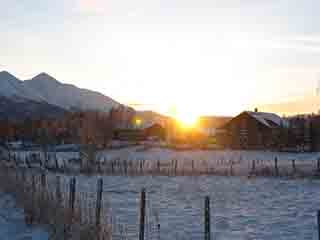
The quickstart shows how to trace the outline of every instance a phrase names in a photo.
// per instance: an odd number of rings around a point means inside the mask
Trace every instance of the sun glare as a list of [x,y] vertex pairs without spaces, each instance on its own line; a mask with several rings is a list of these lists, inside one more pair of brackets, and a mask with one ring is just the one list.
[[169,109],[169,115],[172,116],[183,129],[188,129],[196,127],[199,115],[195,111],[196,108],[192,107],[192,104],[187,104],[188,107],[187,108],[183,108],[183,104],[178,107],[176,105],[172,105]]
[[191,114],[184,113],[180,113],[178,114],[177,114],[175,118],[176,118],[180,125],[184,128],[190,128],[195,127],[198,117],[197,116],[190,113]]

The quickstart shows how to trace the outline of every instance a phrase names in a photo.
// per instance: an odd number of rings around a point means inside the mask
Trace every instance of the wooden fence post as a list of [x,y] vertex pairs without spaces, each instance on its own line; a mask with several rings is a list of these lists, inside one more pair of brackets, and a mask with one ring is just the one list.
[[160,231],[160,223],[157,224],[158,236],[158,240],[162,239],[161,238]]
[[41,185],[41,196],[42,200],[44,200],[46,196],[47,189],[46,188],[46,183],[47,185],[46,180],[46,175],[47,174],[43,173],[42,172],[40,181]]
[[275,175],[278,176],[279,176],[278,162],[278,158],[276,156],[274,161],[275,165]]
[[320,240],[320,210],[318,210],[317,213],[317,219],[318,233],[318,240]]
[[125,175],[128,175],[128,164],[126,159],[123,161],[124,165],[124,169]]
[[42,190],[45,190],[46,186],[46,175],[47,174],[43,173],[41,175],[41,184]]
[[194,174],[194,160],[192,160],[192,174]]
[[69,197],[69,207],[71,215],[71,219],[73,217],[74,211],[75,197],[76,185],[76,181],[75,177],[71,178],[70,180]]
[[292,163],[293,172],[296,173],[296,167],[295,160],[293,158]]
[[144,173],[143,172],[142,160],[139,160],[140,170],[140,174]]
[[175,160],[175,175],[177,175],[178,167],[178,160]]
[[27,168],[30,168],[29,157],[27,156],[25,156],[25,161]]
[[114,160],[111,160],[111,174],[114,174]]
[[32,190],[33,196],[36,191],[36,181],[35,176],[36,175],[32,174],[32,183],[31,181],[32,188]]
[[233,163],[234,165],[233,161],[231,161],[230,170],[230,175],[233,176],[234,174],[233,167]]
[[254,174],[255,173],[256,165],[255,160],[252,160],[252,166],[251,173]]
[[159,175],[160,173],[160,161],[158,159],[157,164],[157,169]]
[[31,198],[32,203],[31,210],[30,223],[32,223],[34,219],[36,206],[35,201],[36,203],[36,196],[35,198],[36,190],[36,181],[35,176],[36,175],[32,174],[31,179],[31,196],[32,200]]
[[61,180],[60,176],[56,176],[56,200],[58,204],[60,204],[62,199],[61,188],[61,183],[60,179]]
[[210,200],[209,196],[206,196],[205,199],[205,227],[204,225],[205,229],[204,228],[205,232],[205,240],[209,240],[211,239],[210,232],[211,234],[210,225]]
[[13,158],[15,165],[16,169],[17,167],[17,162],[16,153],[15,155],[14,153]]
[[139,235],[139,240],[144,240],[144,236],[145,220],[145,214],[146,198],[146,194],[145,189],[142,189],[141,193],[140,212],[140,218]]
[[98,162],[98,173],[102,173],[101,163],[101,159],[99,159]]
[[96,226],[99,226],[100,224],[101,212],[102,204],[102,200],[103,184],[103,180],[101,177],[99,180],[98,178],[97,187],[97,194],[96,211]]

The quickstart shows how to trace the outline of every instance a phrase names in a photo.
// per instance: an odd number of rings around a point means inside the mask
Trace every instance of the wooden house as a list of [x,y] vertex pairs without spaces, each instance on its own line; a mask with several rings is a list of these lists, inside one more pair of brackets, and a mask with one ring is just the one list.
[[150,126],[144,129],[144,134],[147,140],[148,139],[165,140],[166,136],[166,131],[164,127],[160,124],[159,123],[155,123]]
[[219,137],[219,141],[226,147],[230,147],[236,149],[266,149],[275,148],[279,146],[280,139],[282,130],[288,127],[288,122],[277,115],[273,113],[259,112],[257,110],[253,112],[251,111],[245,111],[240,114],[232,119],[221,128],[223,135]]

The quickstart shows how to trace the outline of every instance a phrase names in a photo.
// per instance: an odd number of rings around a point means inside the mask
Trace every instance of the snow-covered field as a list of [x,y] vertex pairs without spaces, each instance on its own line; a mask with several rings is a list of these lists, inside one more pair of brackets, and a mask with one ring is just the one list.
[[[238,175],[242,176],[247,175],[252,172],[253,164],[257,172],[271,172],[275,171],[275,158],[278,158],[278,166],[280,175],[290,175],[293,171],[292,161],[295,161],[296,172],[302,173],[304,175],[312,175],[316,171],[318,163],[317,160],[320,159],[320,152],[314,153],[292,153],[264,151],[246,151],[224,150],[208,151],[210,150],[194,150],[178,151],[162,148],[145,148],[141,146],[99,151],[96,156],[98,162],[109,164],[110,161],[127,161],[132,162],[139,161],[143,161],[143,172],[147,172],[157,168],[158,164],[167,168],[174,168],[176,163],[177,171],[187,173],[191,171],[209,173],[216,173],[219,175],[228,175],[232,172],[233,175]],[[49,165],[52,169],[58,165],[61,169],[67,168],[80,169],[75,165],[80,164],[80,156],[79,152],[49,152]],[[25,165],[25,158],[34,155],[38,155],[43,160],[45,155],[41,152],[30,152],[19,151],[11,153]]]
[[[206,175],[198,176],[156,176],[152,175],[140,176],[102,176],[104,182],[103,197],[104,205],[109,207],[102,210],[108,212],[113,228],[113,239],[123,239],[124,234],[129,239],[138,239],[139,197],[142,188],[146,188],[147,194],[147,214],[146,239],[173,239],[196,240],[204,239],[203,233],[204,227],[204,197],[208,195],[211,200],[211,218],[212,239],[219,240],[254,240],[284,239],[288,240],[317,239],[316,215],[320,200],[319,189],[320,179],[310,178],[249,178],[240,176],[246,176],[251,171],[253,159],[257,170],[267,167],[274,170],[274,158],[278,159],[279,170],[281,174],[292,172],[292,160],[295,160],[297,171],[307,171],[314,173],[320,153],[286,153],[263,151],[179,151],[157,148],[150,148],[146,149],[140,146],[121,149],[100,151],[96,160],[106,163],[117,160],[124,160],[132,162],[143,161],[146,169],[154,167],[160,161],[161,167],[168,166],[162,163],[171,163],[178,160],[178,169],[189,170],[193,162],[195,169],[224,170],[229,171],[231,165],[237,177],[215,176]],[[96,195],[96,186],[98,175],[93,176],[77,175],[77,197],[84,193],[88,197],[94,210]],[[70,176],[62,175],[62,187],[67,193]],[[64,153],[61,157],[66,163],[75,156],[70,153]],[[49,173],[48,182],[54,182],[55,173]]]
[[[41,159],[44,163],[45,155],[43,151],[36,150],[30,151],[24,151],[18,150],[20,151],[11,151],[10,156],[11,156],[12,164],[14,160],[16,160],[20,166],[27,166],[27,160],[30,164],[30,165],[34,167],[39,166],[39,159]],[[48,162],[49,167],[56,167],[57,164],[60,168],[68,167],[69,163],[75,160],[79,160],[80,156],[79,152],[71,152],[67,151],[69,152],[49,152],[47,153],[49,160],[49,164]]]
[[240,159],[247,160],[258,160],[273,161],[276,156],[281,160],[291,160],[293,159],[306,161],[311,160],[315,160],[320,158],[320,152],[312,153],[290,153],[282,152],[262,151],[218,150],[194,150],[178,151],[162,148],[152,148],[144,150],[142,146],[137,147],[123,148],[122,149],[110,150],[101,151],[97,157],[101,159],[105,158],[107,160],[116,159],[118,158],[130,160],[166,160],[171,159],[204,160],[209,160],[213,161],[218,160],[232,160],[236,161]]
[[[292,240],[317,239],[316,215],[320,201],[319,188],[320,180],[294,180],[271,178],[256,178],[252,179],[237,177],[199,176],[182,176],[178,177],[156,176],[137,176],[133,177],[119,176],[103,176],[104,183],[103,196],[104,206],[109,206],[110,209],[102,209],[109,212],[112,217],[113,233],[114,239],[138,239],[139,209],[139,198],[141,189],[146,187],[147,195],[146,239],[150,240],[157,239],[172,239],[197,240],[204,239],[203,233],[204,227],[204,197],[208,195],[211,200],[211,219],[212,239],[219,240],[242,240],[257,239],[262,240],[279,239]],[[90,177],[81,175],[77,177],[77,191],[86,193],[92,200],[92,206],[95,206],[97,176]],[[120,232],[122,236],[126,235],[126,238],[117,238]],[[65,187],[69,177],[65,176]],[[158,228],[158,222],[160,226],[160,232]]]
[[212,172],[216,171],[218,173],[223,174],[230,173],[232,164],[232,171],[234,175],[248,175],[252,169],[253,160],[254,162],[257,171],[267,170],[274,171],[275,159],[276,157],[278,160],[278,165],[280,174],[287,175],[292,171],[292,161],[294,159],[297,171],[304,172],[307,174],[313,174],[317,168],[317,161],[320,157],[320,153],[293,153],[262,151],[246,151],[224,150],[210,151],[200,150],[178,151],[168,149],[158,148],[143,149],[143,147],[132,147],[116,150],[108,150],[99,152],[97,156],[99,161],[104,162],[115,160],[137,161],[142,160],[146,162],[146,168],[154,168],[158,161],[170,165],[173,161],[177,161],[178,169],[185,172],[191,171],[193,168],[197,171]]
[[15,206],[15,201],[10,195],[0,192],[0,239],[3,240],[44,240],[48,239],[48,233],[43,229],[39,227],[32,227],[25,224],[23,211]]

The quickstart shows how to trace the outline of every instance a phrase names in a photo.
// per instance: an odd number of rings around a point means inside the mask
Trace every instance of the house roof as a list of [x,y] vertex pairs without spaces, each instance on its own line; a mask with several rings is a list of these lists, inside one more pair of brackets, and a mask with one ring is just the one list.
[[276,114],[272,113],[262,112],[258,112],[246,111],[247,115],[248,114],[257,120],[261,123],[270,128],[283,126],[284,127],[288,127],[289,125],[288,121],[282,118]]

